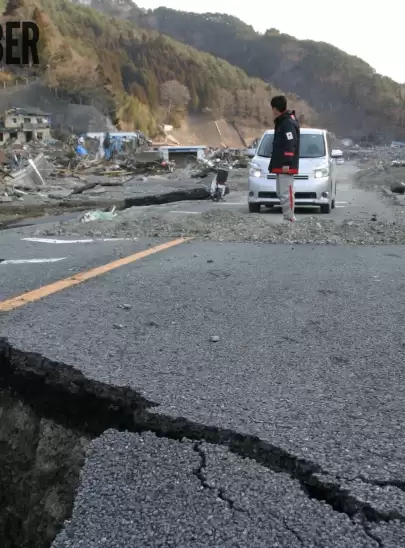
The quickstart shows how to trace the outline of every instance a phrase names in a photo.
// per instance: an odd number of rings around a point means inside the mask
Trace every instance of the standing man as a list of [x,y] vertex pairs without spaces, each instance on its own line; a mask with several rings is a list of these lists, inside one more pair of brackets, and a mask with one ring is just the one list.
[[110,133],[108,132],[106,132],[103,143],[104,155],[104,157],[108,160],[110,160],[111,154],[111,140]]
[[295,111],[292,112],[287,109],[287,100],[285,96],[274,96],[271,101],[271,105],[273,113],[275,125],[275,129],[272,155],[269,166],[269,172],[277,175],[277,193],[282,209],[284,220],[292,222],[296,221],[294,214],[295,201],[294,196],[294,174],[298,174],[299,168],[299,154],[300,132],[299,124],[295,117]]

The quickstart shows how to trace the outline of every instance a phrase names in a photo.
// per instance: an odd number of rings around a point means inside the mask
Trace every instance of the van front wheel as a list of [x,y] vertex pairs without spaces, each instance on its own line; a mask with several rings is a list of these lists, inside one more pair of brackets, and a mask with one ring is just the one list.
[[329,203],[320,206],[320,210],[322,214],[327,214],[331,213],[331,204]]

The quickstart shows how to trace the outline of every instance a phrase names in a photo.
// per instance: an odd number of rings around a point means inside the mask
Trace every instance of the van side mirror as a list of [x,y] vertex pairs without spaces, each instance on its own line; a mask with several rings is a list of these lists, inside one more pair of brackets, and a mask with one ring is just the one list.
[[334,158],[342,158],[343,156],[343,152],[341,150],[337,149],[333,149],[331,153],[331,157]]

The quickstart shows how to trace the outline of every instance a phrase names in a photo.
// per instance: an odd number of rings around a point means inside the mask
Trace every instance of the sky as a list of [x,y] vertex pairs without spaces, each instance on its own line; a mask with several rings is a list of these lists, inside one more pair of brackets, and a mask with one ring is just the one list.
[[[255,2],[228,0],[204,0],[200,3],[190,3],[190,0],[134,0],[139,7],[153,9],[161,6],[184,11],[223,13],[232,15],[251,25],[260,32],[273,28],[301,39],[308,39],[328,42],[350,54],[358,56],[371,65],[376,71],[401,83],[405,83],[405,42],[402,38],[405,13],[405,0],[385,0],[381,3],[359,0],[341,0],[334,2],[322,0],[288,0],[288,2],[279,2],[260,0]],[[276,15],[285,11],[284,15]]]

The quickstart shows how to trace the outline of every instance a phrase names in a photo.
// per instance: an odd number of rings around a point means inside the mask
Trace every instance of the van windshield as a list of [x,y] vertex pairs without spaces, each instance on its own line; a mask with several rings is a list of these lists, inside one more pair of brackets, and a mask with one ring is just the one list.
[[[326,156],[325,142],[323,134],[306,134],[301,133],[300,138],[300,158],[321,158]],[[264,136],[259,146],[257,154],[259,157],[270,158],[272,154],[272,150],[274,137],[273,133]]]

